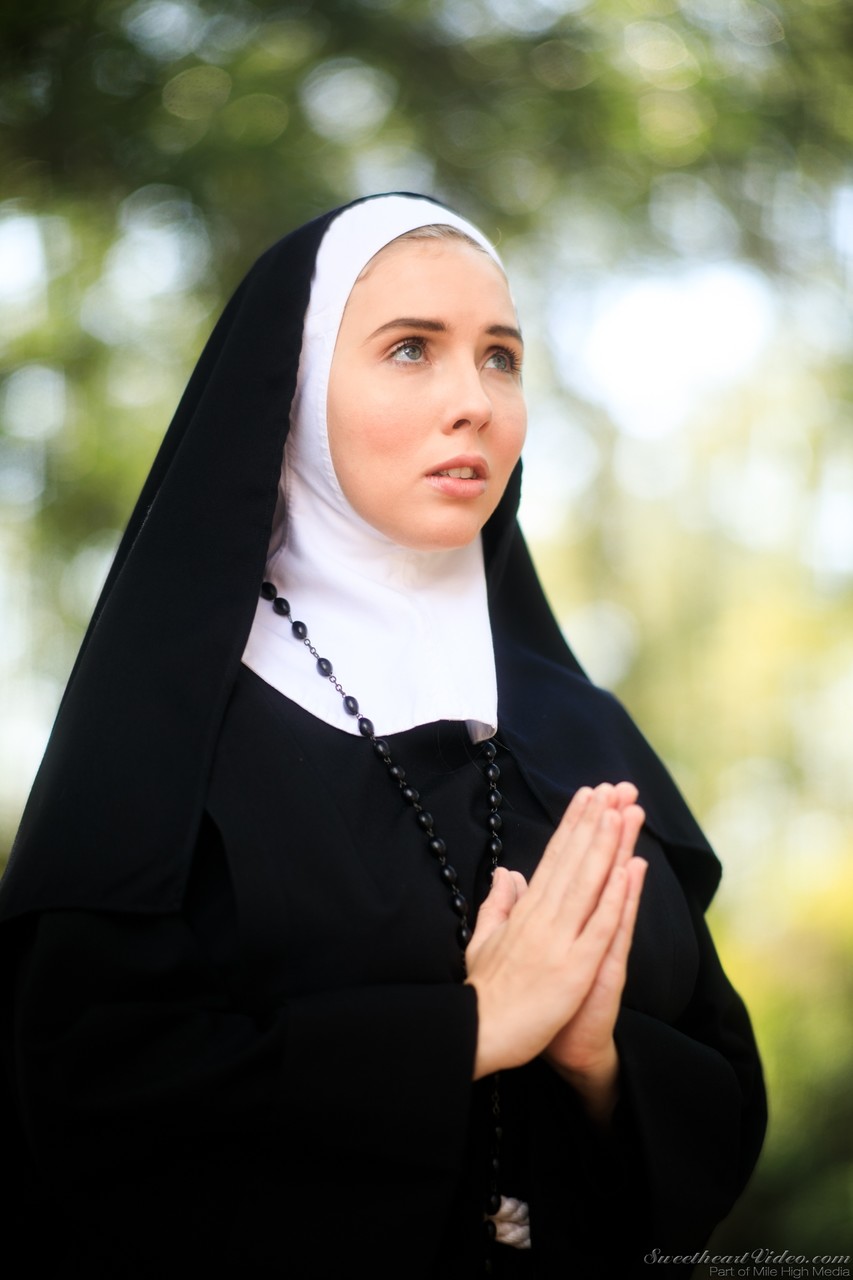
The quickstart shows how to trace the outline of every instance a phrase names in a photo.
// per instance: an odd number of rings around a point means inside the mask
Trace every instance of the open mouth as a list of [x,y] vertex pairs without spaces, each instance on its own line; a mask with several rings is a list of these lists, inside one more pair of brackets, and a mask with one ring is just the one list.
[[433,488],[446,497],[454,499],[465,499],[480,498],[485,492],[488,484],[489,470],[486,460],[474,457],[468,462],[460,458],[448,460],[448,464],[438,468],[427,475],[426,479]]

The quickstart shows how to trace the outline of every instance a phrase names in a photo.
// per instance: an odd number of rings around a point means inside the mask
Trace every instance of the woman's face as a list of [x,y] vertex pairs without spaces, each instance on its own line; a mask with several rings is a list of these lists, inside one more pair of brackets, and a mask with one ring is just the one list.
[[520,379],[522,343],[504,275],[489,256],[461,240],[431,239],[395,242],[377,255],[351,291],[340,328],[331,368],[327,402],[328,432],[333,465],[346,498],[363,519],[397,543],[420,550],[455,549],[471,542],[496,508],[520,453],[526,430],[526,410]]

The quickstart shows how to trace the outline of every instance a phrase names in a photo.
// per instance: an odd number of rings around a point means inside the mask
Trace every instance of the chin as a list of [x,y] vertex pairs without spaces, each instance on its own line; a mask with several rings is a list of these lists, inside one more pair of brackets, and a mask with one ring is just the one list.
[[462,549],[474,542],[494,510],[493,503],[435,503],[418,510],[415,501],[408,504],[398,503],[393,511],[371,511],[365,506],[356,509],[363,519],[394,543],[415,551],[434,552]]
[[400,544],[414,550],[428,552],[448,551],[465,547],[471,544],[480,534],[482,526],[479,522],[450,520],[440,526],[418,531],[398,531],[390,536]]
[[402,547],[408,547],[415,552],[450,552],[469,546],[480,533],[480,525],[469,526],[464,530],[452,529],[406,534],[399,530],[394,534],[388,535]]

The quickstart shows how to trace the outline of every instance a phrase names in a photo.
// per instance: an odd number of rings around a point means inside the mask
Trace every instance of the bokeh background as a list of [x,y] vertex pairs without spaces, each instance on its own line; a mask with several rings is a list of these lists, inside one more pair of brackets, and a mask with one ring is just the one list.
[[771,1129],[752,1187],[714,1240],[719,1249],[848,1254],[853,1220],[853,796],[853,161],[853,4],[838,0],[257,0],[6,0],[0,12],[0,615],[0,825],[7,850],[79,641],[118,536],[200,348],[225,298],[257,254],[286,230],[355,195],[394,188],[435,193],[474,219],[501,245],[532,353],[525,374],[532,415],[522,520],[565,633],[594,678],[618,692],[669,764],[723,858],[726,878],[711,913],[723,960],[753,1012],[771,1091]]

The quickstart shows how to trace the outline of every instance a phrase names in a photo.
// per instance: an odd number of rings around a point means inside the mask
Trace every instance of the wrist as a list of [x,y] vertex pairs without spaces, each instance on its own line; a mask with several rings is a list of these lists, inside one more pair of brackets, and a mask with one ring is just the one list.
[[496,1070],[493,1062],[494,1052],[485,1024],[483,998],[477,982],[468,977],[465,981],[465,985],[471,987],[475,993],[477,1009],[477,1031],[472,1076],[474,1082]]
[[619,1098],[619,1057],[615,1044],[612,1040],[605,1052],[583,1064],[569,1066],[550,1057],[547,1052],[543,1055],[551,1067],[577,1094],[591,1120],[603,1128],[609,1124]]

